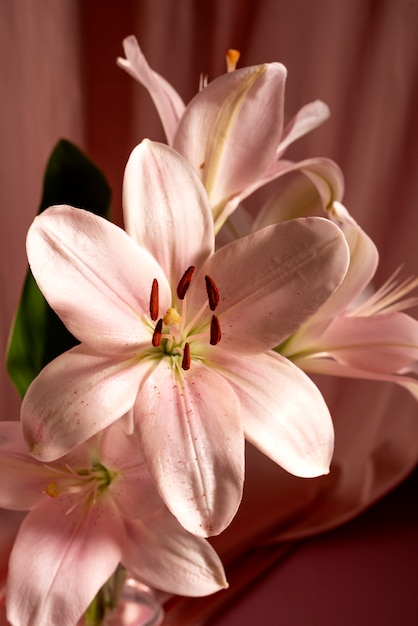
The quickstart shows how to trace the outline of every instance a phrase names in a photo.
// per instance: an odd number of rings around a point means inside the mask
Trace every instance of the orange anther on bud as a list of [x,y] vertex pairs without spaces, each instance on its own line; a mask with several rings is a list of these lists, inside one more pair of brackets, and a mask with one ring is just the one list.
[[220,342],[222,334],[219,320],[217,316],[213,315],[211,320],[210,331],[210,344],[212,345],[216,345]]
[[191,364],[190,347],[188,343],[185,343],[184,348],[182,362],[182,370],[186,370],[190,369]]
[[161,344],[162,338],[162,334],[163,320],[160,318],[157,323],[155,327],[152,339],[152,343],[153,347],[159,347]]
[[240,57],[240,53],[238,50],[234,49],[229,49],[226,53],[226,58],[227,72],[235,71],[237,63]]
[[189,287],[195,270],[195,266],[190,266],[184,273],[178,284],[177,289],[177,295],[180,300],[183,300]]
[[211,277],[206,275],[205,277],[206,287],[208,298],[210,308],[213,312],[215,310],[219,303],[220,296],[219,291],[214,281]]
[[159,288],[157,279],[154,279],[152,285],[151,293],[150,298],[150,316],[153,321],[155,321],[158,319],[159,303]]
[[59,496],[59,487],[57,483],[53,481],[46,486],[45,493],[50,496],[50,497],[55,498]]

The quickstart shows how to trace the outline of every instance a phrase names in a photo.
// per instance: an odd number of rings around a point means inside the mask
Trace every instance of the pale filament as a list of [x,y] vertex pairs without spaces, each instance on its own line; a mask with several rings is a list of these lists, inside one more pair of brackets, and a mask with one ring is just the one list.
[[[61,476],[61,479],[50,481],[45,488],[44,493],[53,499],[65,495],[85,494],[83,498],[77,497],[66,511],[67,515],[71,513],[76,507],[85,505],[89,500],[91,505],[96,504],[99,488],[109,485],[113,477],[107,475],[108,471],[102,466],[99,468],[91,467],[85,470],[76,471],[67,464],[61,467],[47,466]],[[104,469],[104,475],[100,470]]]
[[[200,308],[186,326],[181,327],[182,336],[184,332],[188,337],[189,340],[192,340],[196,338],[199,338],[204,335],[199,333],[199,334],[188,336],[188,334],[193,327],[196,323],[203,315],[209,307],[209,303],[205,300],[204,304]],[[186,299],[184,299],[182,307],[182,312],[181,316],[182,318],[182,324],[183,326],[186,316],[187,308]]]

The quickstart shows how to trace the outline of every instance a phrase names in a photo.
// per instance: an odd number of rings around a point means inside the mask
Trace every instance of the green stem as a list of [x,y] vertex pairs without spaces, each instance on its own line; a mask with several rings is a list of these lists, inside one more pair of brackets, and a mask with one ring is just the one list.
[[116,609],[124,584],[126,577],[126,569],[120,564],[111,577],[99,591],[88,608],[84,616],[84,622],[85,626],[104,626],[107,616]]

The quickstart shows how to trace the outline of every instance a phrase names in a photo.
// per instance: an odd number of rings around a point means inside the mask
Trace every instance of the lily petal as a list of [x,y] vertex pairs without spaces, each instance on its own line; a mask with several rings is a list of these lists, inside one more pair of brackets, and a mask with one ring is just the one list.
[[240,398],[242,419],[246,438],[262,452],[289,472],[297,476],[312,477],[328,473],[333,449],[334,435],[330,413],[322,396],[315,384],[297,367],[283,357],[271,351],[267,353],[246,358],[228,354],[223,351],[214,352],[212,361],[226,379],[227,378]]
[[112,359],[106,356],[91,354],[81,345],[61,355],[48,364],[32,382],[22,402],[21,415],[24,435],[30,449],[31,454],[45,461],[50,461],[62,456],[72,449],[124,415],[134,404],[143,371],[136,359],[125,361]]
[[[418,360],[418,321],[403,313],[394,312],[370,317],[340,316],[335,319],[319,339],[318,352],[332,357],[340,362],[362,370],[366,370],[371,372],[392,374],[408,368]],[[311,351],[309,346],[305,346],[304,351],[306,355]]]
[[[324,218],[305,218],[267,227],[222,247],[205,263],[202,272],[211,276],[219,290],[221,298],[217,313],[222,329],[222,347],[246,354],[263,352],[278,344],[290,335],[329,298],[344,277],[348,263],[348,249],[341,230]],[[195,292],[202,302],[205,294],[196,288]],[[196,279],[196,284],[204,282]]]
[[39,626],[49,626],[54,623],[63,626],[74,626],[85,611],[97,592],[113,573],[122,555],[120,540],[124,536],[122,522],[114,507],[108,506],[105,500],[98,501],[93,510],[85,511],[78,508],[71,510],[72,501],[70,495],[54,499],[45,496],[45,501],[28,514],[21,526],[10,558],[7,588],[7,618],[13,624],[35,624]]
[[29,262],[37,283],[51,306],[74,335],[81,341],[102,352],[117,350],[120,354],[121,346],[132,351],[132,347],[149,343],[152,332],[141,319],[141,315],[149,314],[149,301],[153,278],[159,281],[161,306],[171,306],[171,292],[165,276],[159,265],[146,249],[142,249],[121,229],[104,219],[86,211],[67,206],[56,206],[48,209],[35,219],[28,232],[27,241],[27,250]]
[[131,153],[125,171],[123,186],[124,223],[127,232],[139,245],[148,249],[161,266],[172,285],[176,285],[189,265],[199,265],[213,251],[214,241],[213,218],[207,195],[196,173],[183,157],[164,144],[144,140]]
[[319,356],[312,357],[308,356],[295,359],[295,363],[305,371],[314,374],[321,374],[359,379],[396,383],[407,390],[418,400],[418,379],[411,377],[402,374],[391,374],[369,371],[338,362],[328,356],[318,357]]
[[136,428],[143,453],[149,470],[165,503],[184,528],[199,536],[219,534],[231,521],[239,505],[242,495],[244,471],[244,438],[239,413],[239,404],[235,393],[223,378],[200,363],[193,361],[191,368],[181,376],[167,360],[162,360],[142,385],[136,404]]
[[369,284],[375,273],[378,265],[379,255],[376,246],[372,240],[358,224],[343,205],[338,202],[334,202],[330,214],[335,222],[342,228],[350,249],[350,262],[348,270],[344,280],[340,287],[329,302],[328,308],[323,310],[322,315],[328,314],[331,317],[347,308],[361,293],[365,287]]
[[319,216],[332,207],[333,203],[342,199],[344,191],[344,178],[341,170],[332,160],[324,158],[312,158],[294,164],[286,171],[288,175],[282,176],[277,189],[258,213],[254,220],[252,227],[253,232],[269,225],[282,222],[291,219],[316,215]]
[[[235,196],[230,199],[225,206],[223,213],[224,218],[230,216],[239,204],[258,189],[279,178],[301,172],[311,179],[316,188],[325,209],[330,209],[334,201],[341,200],[344,189],[344,183],[341,171],[333,161],[323,158],[313,158],[297,162],[280,159],[272,162],[265,173]],[[259,229],[285,219],[287,214],[277,213],[276,201],[273,196],[267,207],[263,208],[257,216],[252,230]],[[292,208],[286,207],[286,211],[290,213],[287,218],[305,217],[311,215],[305,209],[304,204],[297,206],[297,201],[303,190],[294,185],[288,192],[283,202],[290,202]],[[309,193],[315,200],[317,195],[313,189],[309,189]],[[296,191],[296,197],[291,194]]]
[[325,211],[332,208],[335,202],[341,202],[344,195],[344,177],[342,171],[338,165],[330,159],[324,158],[314,158],[299,162],[300,171],[308,177],[315,186],[320,197]]
[[170,593],[189,596],[205,596],[228,586],[221,562],[215,551],[205,539],[189,534],[166,510],[161,509],[145,519],[140,521],[127,520],[126,526],[127,532],[127,541],[122,562],[132,574],[153,588],[162,589]]
[[156,72],[150,68],[138,44],[137,40],[134,36],[130,36],[124,39],[123,44],[126,59],[119,57],[116,64],[123,69],[147,89],[154,103],[157,110],[165,132],[169,145],[173,143],[174,136],[180,119],[184,111],[185,107],[184,103],[175,89],[161,76]]
[[22,428],[20,423],[16,421],[10,422],[0,421],[0,507],[15,510],[29,510],[37,503],[43,490],[51,479],[51,470],[46,466],[42,465],[29,455],[22,434]]
[[363,290],[369,283],[375,272],[378,262],[378,252],[376,246],[370,238],[359,226],[340,202],[334,202],[332,210],[333,218],[341,227],[350,249],[350,262],[344,279],[329,299],[286,344],[285,348],[282,352],[286,356],[297,353],[306,346],[316,342],[331,322],[340,314],[353,305]]
[[105,467],[112,468],[117,468],[118,476],[111,482],[110,491],[112,497],[126,519],[131,518],[142,518],[153,513],[161,508],[162,503],[161,499],[156,491],[148,471],[142,457],[136,436],[127,434],[121,425],[121,419],[100,433],[100,452],[98,456]]
[[196,169],[208,193],[214,212],[214,217],[217,221],[226,201],[262,176],[274,159],[281,136],[283,127],[284,94],[287,69],[279,63],[271,63],[236,70],[221,76],[213,81],[189,103],[180,121],[173,145]]
[[282,138],[277,148],[277,157],[280,157],[290,144],[316,128],[329,118],[330,114],[329,108],[323,101],[317,100],[302,107],[298,112],[286,126],[284,130]]

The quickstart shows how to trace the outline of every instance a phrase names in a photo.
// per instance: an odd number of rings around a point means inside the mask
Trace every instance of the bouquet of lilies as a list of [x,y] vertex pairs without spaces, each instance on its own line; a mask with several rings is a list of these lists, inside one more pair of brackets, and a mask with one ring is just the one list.
[[[8,359],[9,371],[23,397],[20,421],[0,422],[0,507],[28,512],[20,527],[9,562],[6,598],[8,621],[14,626],[102,624],[104,609],[97,609],[100,590],[121,568],[151,587],[173,595],[205,596],[228,586],[222,564],[207,538],[222,532],[235,516],[242,497],[245,465],[245,439],[290,473],[304,478],[328,473],[333,451],[333,423],[323,396],[309,373],[397,382],[417,398],[418,322],[402,311],[418,301],[411,293],[418,279],[397,280],[396,274],[377,290],[370,287],[379,260],[375,245],[342,205],[344,182],[340,168],[328,158],[311,158],[296,163],[282,158],[288,145],[326,120],[329,108],[319,100],[304,106],[286,126],[283,121],[286,68],[278,62],[237,69],[238,52],[227,52],[227,73],[210,82],[202,78],[199,92],[187,106],[169,83],[150,68],[133,36],[124,41],[125,56],[117,63],[150,91],[166,134],[167,145],[144,139],[130,154],[123,177],[123,231],[96,208],[105,186],[98,173],[65,141],[58,146],[47,171],[42,209],[28,231],[27,250],[30,272],[11,338]],[[49,193],[60,180],[62,162],[69,157],[86,169],[88,195],[69,201],[82,188],[70,175],[68,195]],[[245,210],[242,202],[258,189],[281,176],[283,185],[255,214]],[[50,307],[65,325],[51,331]],[[66,340],[53,345],[58,334]]]

